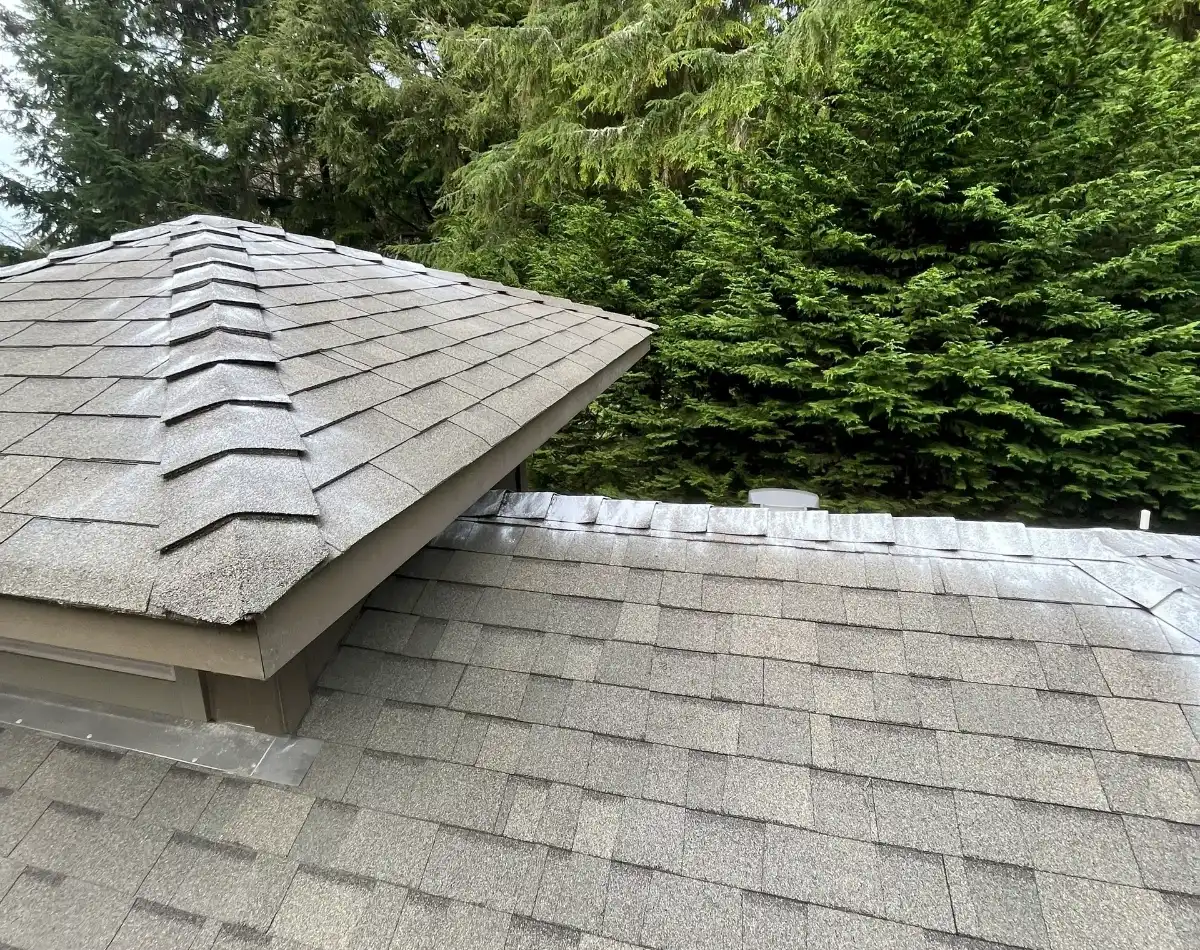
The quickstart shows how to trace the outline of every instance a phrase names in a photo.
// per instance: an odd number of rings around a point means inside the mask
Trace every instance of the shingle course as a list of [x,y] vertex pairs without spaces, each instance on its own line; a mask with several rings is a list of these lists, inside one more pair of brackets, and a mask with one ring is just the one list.
[[[566,394],[548,379],[519,380],[492,366],[469,371],[462,383],[481,387],[467,396],[442,380],[487,359],[487,351],[457,342],[511,324],[523,325],[512,346],[525,353],[520,378],[555,361],[587,338],[561,329],[588,318],[550,307],[560,319],[512,311],[516,321],[492,322],[490,315],[520,305],[520,298],[471,287],[461,275],[444,275],[274,229],[268,234],[245,222],[192,217],[98,251],[76,249],[12,271],[21,277],[0,302],[1,411],[20,415],[0,418],[0,451],[47,458],[166,463],[166,475],[224,452],[307,452],[318,488],[367,460],[358,450],[351,461],[333,436],[302,441],[299,434],[264,431],[273,406],[288,407],[287,390],[296,393],[292,415],[302,436],[431,383],[430,390],[405,397],[404,413],[418,430],[465,411],[478,399],[493,399],[516,423],[481,406],[415,447],[437,463],[428,471],[410,471],[411,463],[395,455],[380,463],[383,471],[423,493]],[[325,496],[338,504],[330,515],[351,520],[350,527],[326,529],[332,552],[340,550],[406,508],[413,498],[376,473],[377,490],[350,507],[344,492]],[[612,339],[613,358],[638,342],[620,322],[594,321],[597,339]],[[309,492],[308,507],[290,502],[256,514],[288,518],[317,505]],[[409,427],[399,434],[377,432],[372,444],[383,454],[408,438]],[[203,590],[173,598],[174,609],[203,601]],[[572,363],[570,386],[585,382],[594,372]],[[163,442],[159,416],[178,424],[175,435]],[[537,341],[556,333],[567,349]],[[216,530],[217,520],[205,517],[197,530]],[[165,375],[170,381],[163,403],[163,385],[146,385]],[[214,604],[200,612],[210,619],[224,610]],[[177,532],[165,531],[163,544],[179,543]],[[68,516],[86,521],[89,509],[78,509]],[[222,418],[236,416],[236,424],[221,430]],[[102,509],[116,500],[115,492],[100,499]],[[270,482],[275,473],[263,471],[257,481]],[[439,323],[454,327],[445,334],[431,327]],[[171,494],[191,490],[181,482]]]

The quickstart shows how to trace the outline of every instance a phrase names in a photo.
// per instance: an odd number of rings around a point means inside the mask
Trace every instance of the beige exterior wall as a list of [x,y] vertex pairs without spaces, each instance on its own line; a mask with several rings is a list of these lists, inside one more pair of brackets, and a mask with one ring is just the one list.
[[[294,732],[308,710],[311,692],[321,671],[337,651],[338,645],[361,610],[361,602],[355,605],[283,668],[266,680],[128,660],[123,658],[36,645],[28,647],[0,642],[0,689],[71,702],[75,700],[193,720],[232,721],[276,735]],[[28,649],[41,655],[13,651]]]
[[337,652],[338,646],[362,610],[361,600],[273,675],[264,681],[217,674],[203,674],[207,703],[207,718],[217,721],[229,721],[251,726],[263,732],[282,734],[295,732],[309,707],[312,690],[322,670]]
[[190,719],[206,719],[206,709],[198,671],[182,668],[172,668],[173,679],[166,679],[2,651],[0,655],[0,689],[7,687],[12,690],[66,697]]

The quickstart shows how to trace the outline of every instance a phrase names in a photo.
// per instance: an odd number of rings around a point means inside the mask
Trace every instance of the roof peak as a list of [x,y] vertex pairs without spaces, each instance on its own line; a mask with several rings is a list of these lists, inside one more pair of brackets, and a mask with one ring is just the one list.
[[1080,528],[1052,528],[1026,525],[1018,521],[971,520],[947,516],[901,516],[868,512],[840,513],[819,509],[801,510],[609,498],[605,496],[493,490],[465,512],[464,518],[517,523],[546,522],[547,526],[674,535],[691,539],[839,545],[868,552],[886,547],[903,553],[962,552],[971,555],[1104,560],[1125,557],[1153,557],[1200,560],[1200,537],[1102,527]]
[[[595,534],[609,535],[610,551],[625,551],[613,564],[706,574],[710,565],[759,581],[784,580],[874,589],[896,575],[899,559],[908,562],[905,571],[920,579],[934,560],[962,564],[963,584],[951,590],[920,581],[913,591],[1062,602],[1081,587],[1092,589],[1092,602],[1145,609],[1165,625],[1200,640],[1200,537],[1100,528],[1036,528],[1017,522],[968,521],[949,517],[895,517],[885,513],[838,513],[625,500],[538,492],[489,492],[435,540],[433,544],[493,552],[495,539],[474,540],[476,532],[497,531],[524,533],[522,551],[530,557],[579,561],[581,552],[603,549]],[[819,563],[842,560],[840,572],[826,563],[823,575]]]

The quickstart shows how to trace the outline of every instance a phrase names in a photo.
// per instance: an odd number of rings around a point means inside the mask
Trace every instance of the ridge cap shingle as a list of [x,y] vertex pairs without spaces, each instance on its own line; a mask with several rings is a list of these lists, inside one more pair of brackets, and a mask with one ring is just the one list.
[[[160,473],[171,493],[187,493],[165,507],[158,535],[159,551],[164,555],[193,544],[230,522],[237,522],[239,535],[252,530],[265,518],[297,522],[297,529],[283,536],[294,542],[298,559],[308,561],[306,572],[324,560],[316,520],[321,512],[303,466],[304,444],[279,375],[279,358],[269,346],[273,333],[266,328],[252,264],[240,236],[234,248],[224,239],[210,246],[224,249],[220,262],[175,264],[169,314],[171,340],[167,362],[167,408],[162,415],[165,433]],[[185,390],[193,408],[184,415],[171,413],[172,389]],[[203,246],[171,232],[172,261],[180,254]],[[231,545],[226,554],[257,554],[255,545]],[[210,399],[196,400],[196,392],[204,390],[207,375],[214,387]],[[227,605],[220,619],[229,620]],[[201,233],[188,229],[186,238]],[[243,614],[251,612],[243,599]]]
[[[208,623],[233,624],[261,613],[312,570],[387,523],[414,502],[643,345],[651,325],[535,291],[519,290],[234,218],[193,215],[136,230],[0,270],[0,338],[1,395],[11,388],[7,453],[82,460],[81,465],[145,462],[154,491],[153,516],[127,522],[130,505],[149,504],[148,498],[127,498],[98,517],[59,505],[89,531],[89,545],[59,545],[61,567],[105,562],[98,574],[132,575],[137,583],[129,597],[86,588],[41,555],[64,532],[45,510],[0,526],[0,560],[32,579],[0,583],[0,594]],[[94,379],[112,384],[85,409],[53,386]],[[395,423],[379,427],[365,413],[407,394],[390,417]],[[48,381],[41,391],[13,387],[26,377]],[[22,432],[37,421],[45,431]]]
[[[941,516],[898,516],[873,512],[832,513],[824,509],[792,510],[730,505],[682,504],[660,501],[638,501],[594,495],[554,494],[551,501],[543,501],[547,493],[499,490],[488,493],[461,517],[472,519],[521,522],[540,521],[567,523],[615,533],[645,533],[652,536],[685,535],[692,540],[707,535],[716,540],[762,541],[766,543],[825,542],[862,547],[866,552],[881,544],[902,553],[929,556],[983,556],[1000,561],[1013,560],[1068,564],[1080,561],[1122,562],[1157,569],[1144,561],[1153,556],[1200,560],[1200,537],[1120,530],[1108,527],[1066,528],[1029,527],[1023,523]],[[635,524],[596,518],[595,509],[603,504],[614,510],[637,506],[644,513]],[[703,529],[673,527],[677,516],[691,509],[708,511]],[[546,510],[545,515],[517,517],[513,511]],[[536,506],[522,500],[528,494],[543,498]],[[579,513],[556,516],[560,512]]]

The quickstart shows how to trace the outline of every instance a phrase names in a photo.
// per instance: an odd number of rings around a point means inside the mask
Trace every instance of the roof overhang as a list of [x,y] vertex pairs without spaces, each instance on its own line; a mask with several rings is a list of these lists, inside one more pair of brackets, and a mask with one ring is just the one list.
[[605,390],[647,352],[651,343],[646,338],[408,507],[300,581],[257,618],[237,625],[207,625],[0,596],[0,637],[62,649],[258,679],[269,678],[306,647]]
[[544,294],[440,271],[249,222],[193,215],[0,271],[0,646],[11,651],[25,642],[102,665],[106,656],[268,679],[646,353],[652,323]]
[[258,679],[264,678],[261,650],[252,625],[225,626],[199,625],[158,618],[0,596],[0,637],[70,651],[209,671]]

